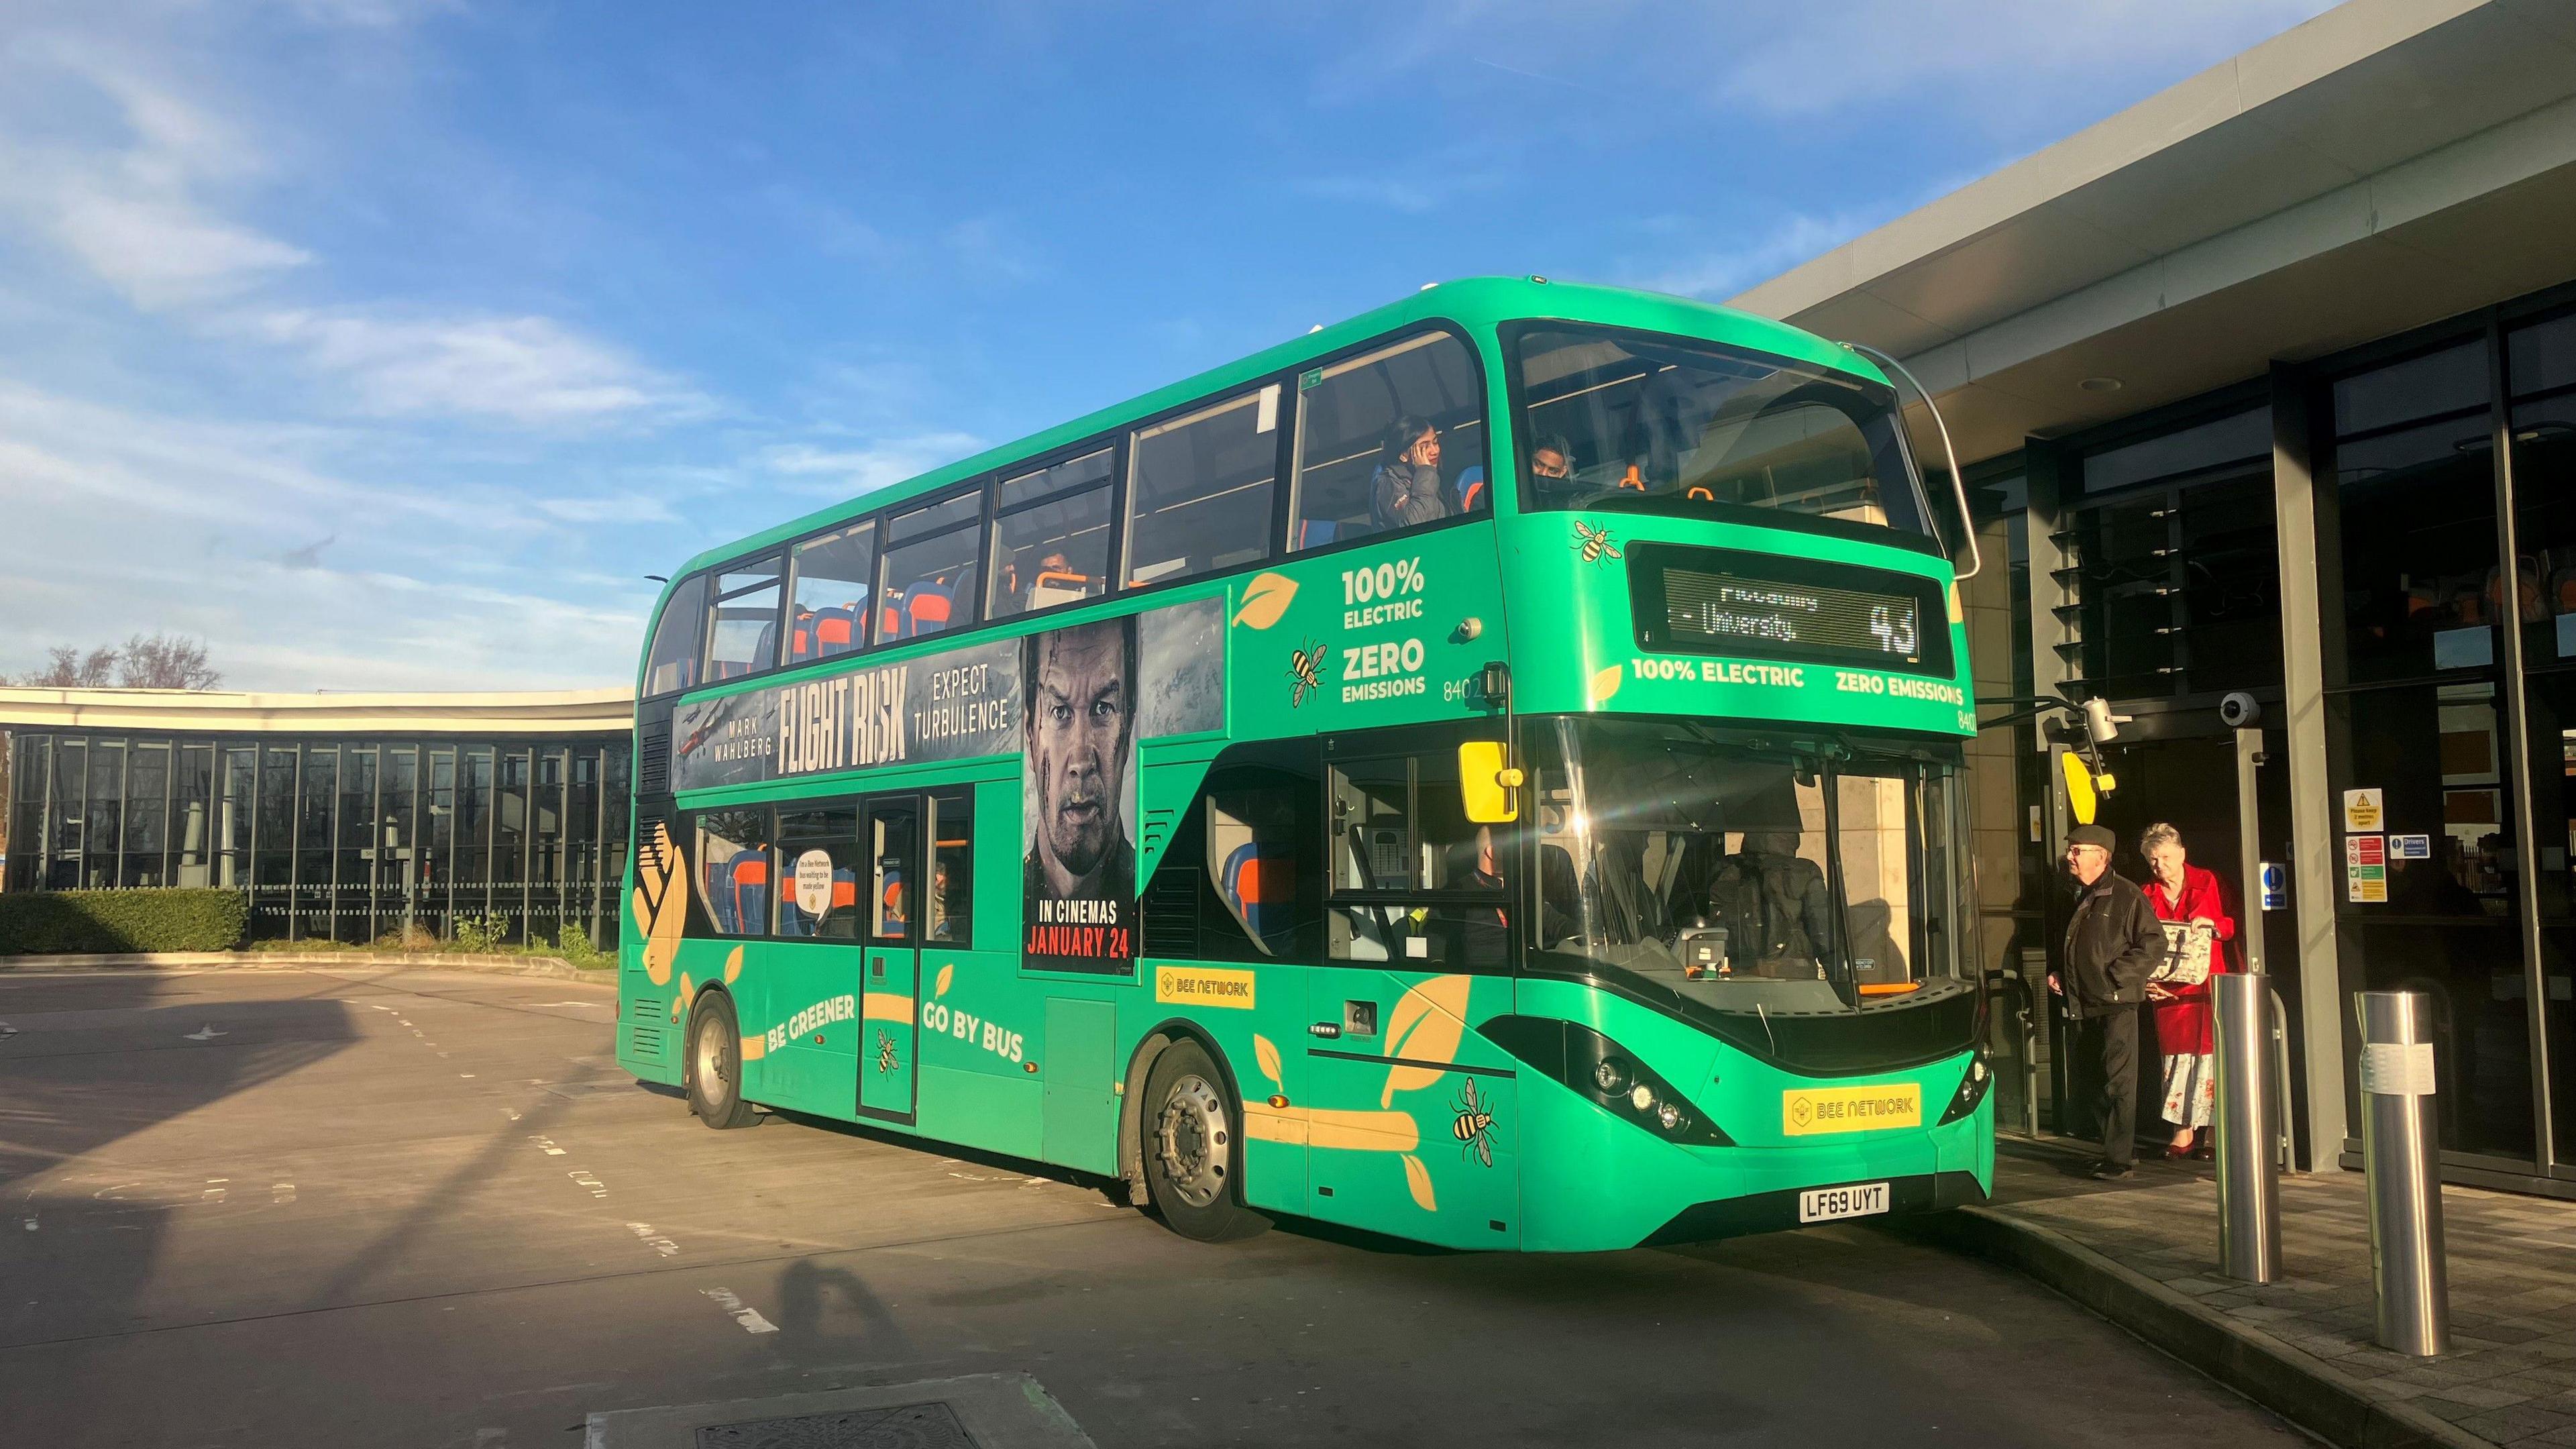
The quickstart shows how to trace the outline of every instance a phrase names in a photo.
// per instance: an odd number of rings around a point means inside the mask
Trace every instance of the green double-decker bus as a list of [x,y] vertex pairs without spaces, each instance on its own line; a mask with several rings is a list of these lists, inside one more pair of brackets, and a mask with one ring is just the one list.
[[848,1120],[1096,1175],[1192,1238],[1235,1238],[1284,1213],[1465,1249],[1601,1250],[1976,1201],[1993,1174],[1981,998],[1972,981],[1962,742],[1976,727],[1955,585],[1888,378],[1855,351],[1768,321],[1678,299],[1525,278],[1452,282],[1130,402],[699,556],[665,590],[643,659],[617,1058],[640,1079],[680,1086],[709,1126],[745,1126],[764,1108]]

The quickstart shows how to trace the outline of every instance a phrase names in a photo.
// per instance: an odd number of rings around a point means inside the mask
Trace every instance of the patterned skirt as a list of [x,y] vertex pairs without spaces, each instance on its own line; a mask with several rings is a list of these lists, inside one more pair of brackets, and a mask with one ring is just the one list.
[[2162,1119],[2180,1126],[2199,1128],[2211,1125],[2214,1113],[2215,1077],[2213,1054],[2168,1054],[2163,1057],[2165,1088]]

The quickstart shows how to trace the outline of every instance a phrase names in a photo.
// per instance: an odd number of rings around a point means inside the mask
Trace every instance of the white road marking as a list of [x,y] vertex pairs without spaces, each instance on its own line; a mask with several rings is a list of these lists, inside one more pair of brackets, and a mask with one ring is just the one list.
[[776,1327],[755,1310],[745,1305],[737,1295],[727,1288],[711,1288],[699,1290],[733,1317],[735,1321],[749,1333],[773,1333],[778,1331]]
[[39,1222],[38,1215],[31,1213],[23,1221],[23,1227],[25,1231],[33,1232],[39,1230]]
[[212,1027],[211,1022],[202,1026],[199,1032],[184,1035],[182,1039],[205,1041],[228,1033]]
[[280,1205],[293,1203],[296,1199],[296,1188],[292,1182],[277,1182],[272,1188],[274,1204]]
[[470,1073],[460,1073],[460,1079],[475,1079],[476,1074]]
[[226,1200],[228,1178],[207,1179],[207,1185],[201,1195],[201,1201],[207,1203],[221,1203]]
[[550,1138],[543,1136],[533,1136],[529,1139],[537,1145],[548,1155],[565,1155],[565,1151],[553,1143]]
[[640,1240],[653,1247],[662,1256],[676,1256],[680,1250],[676,1242],[665,1236],[655,1234],[649,1223],[631,1222],[626,1225]]
[[591,1190],[591,1195],[595,1198],[604,1198],[607,1194],[605,1183],[585,1169],[575,1169],[566,1174],[577,1183]]
[[517,1121],[521,1120],[522,1114],[518,1111],[514,1109],[504,1109],[510,1121]]

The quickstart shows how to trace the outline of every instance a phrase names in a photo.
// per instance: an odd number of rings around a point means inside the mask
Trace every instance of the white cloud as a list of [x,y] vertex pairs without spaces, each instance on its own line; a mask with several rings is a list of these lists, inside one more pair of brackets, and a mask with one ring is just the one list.
[[1625,285],[1708,300],[1723,300],[1848,240],[1866,228],[1857,216],[1819,217],[1795,213],[1748,240],[1661,265],[1622,279]]
[[891,439],[852,449],[827,449],[804,443],[773,445],[757,454],[755,465],[769,473],[803,481],[790,485],[799,493],[828,499],[855,498],[981,451],[985,444],[972,435],[956,432],[939,432]]
[[156,310],[221,299],[248,289],[267,276],[312,260],[306,251],[210,216],[179,197],[114,192],[66,180],[41,202],[52,212],[50,227],[57,240],[96,275],[125,294],[139,308]]
[[294,350],[311,369],[348,394],[363,411],[386,416],[448,415],[533,425],[591,424],[625,418],[661,421],[704,415],[711,406],[706,398],[607,344],[584,337],[541,315],[413,315],[389,309],[274,309],[247,319],[254,334]]

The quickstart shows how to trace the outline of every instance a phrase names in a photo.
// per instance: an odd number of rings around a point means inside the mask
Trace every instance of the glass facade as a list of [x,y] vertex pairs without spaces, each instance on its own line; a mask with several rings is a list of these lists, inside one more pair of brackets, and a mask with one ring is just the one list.
[[[2264,704],[2268,756],[2253,809],[2261,858],[2293,859],[2284,717],[2309,708],[2324,725],[2323,781],[2339,807],[2347,791],[2377,791],[2377,818],[2333,811],[2332,890],[2271,913],[2240,903],[2236,918],[2267,950],[2301,1050],[2343,1050],[2347,1098],[2357,1090],[2348,997],[2357,990],[2419,990],[2433,1001],[2442,1145],[2450,1177],[2576,1196],[2576,288],[2489,310],[2069,438],[2046,441],[1992,464],[1981,510],[2012,542],[2010,574],[1972,592],[2013,619],[2011,694],[2106,699],[2134,720],[2108,754],[2123,783],[2098,814],[2123,839],[2115,867],[2143,879],[2131,842],[2147,820],[2170,821],[2239,900],[2233,744],[2216,711],[2222,693],[2246,690]],[[1981,738],[1977,765],[2009,778],[1976,782],[1982,909],[2018,948],[1988,951],[1999,1023],[2029,1000],[2018,982],[2063,929],[2063,893],[2031,890],[2071,818],[2050,757],[2064,739],[2028,723]],[[2283,557],[2275,446],[2304,452],[2316,525],[2314,558]],[[2316,580],[2316,663],[2305,680],[2284,671],[2284,579]],[[2299,912],[2331,918],[2339,1001],[2301,1002]],[[2358,1101],[2348,1101],[2346,1142],[2307,1144],[2311,1160],[2352,1155]],[[2001,671],[1980,663],[1980,693],[2003,698]],[[2039,1072],[2032,1095],[2063,1091],[2061,1073]],[[2042,1031],[2022,1051],[2046,1058],[2058,1032]],[[2004,861],[2005,840],[2024,846],[2017,870]],[[1998,885],[2019,887],[2009,921]]]
[[564,928],[586,931],[597,946],[614,945],[626,846],[631,739],[624,733],[532,740],[150,735],[18,727],[9,736],[15,782],[5,886],[11,890],[185,886],[243,890],[251,901],[250,939],[398,942],[412,932],[451,937],[460,918],[492,923],[508,941],[553,941]]

